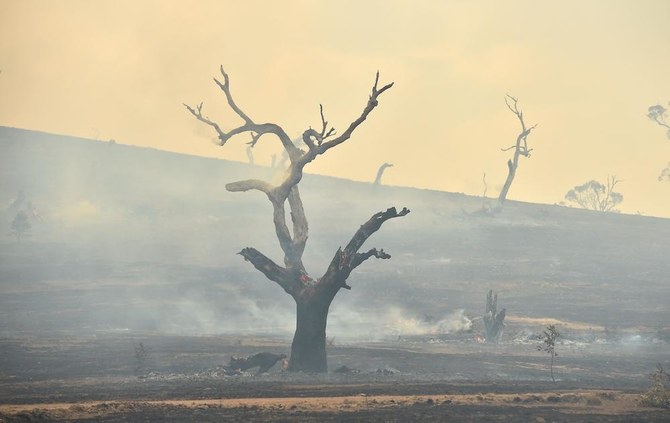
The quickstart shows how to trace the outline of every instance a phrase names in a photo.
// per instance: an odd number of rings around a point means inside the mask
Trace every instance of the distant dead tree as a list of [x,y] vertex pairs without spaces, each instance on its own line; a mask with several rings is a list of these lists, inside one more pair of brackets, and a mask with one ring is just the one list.
[[621,181],[613,177],[608,177],[606,185],[594,180],[587,182],[572,189],[565,195],[565,199],[570,202],[575,203],[585,209],[606,212],[616,211],[615,207],[623,201],[623,195],[614,191],[615,186]]
[[508,160],[508,175],[498,198],[500,205],[504,203],[507,197],[508,192],[515,177],[519,162],[519,156],[529,157],[532,150],[528,148],[527,139],[531,132],[538,124],[527,127],[524,121],[523,112],[518,107],[518,99],[510,95],[506,95],[505,101],[508,108],[519,120],[521,127],[521,131],[517,136],[515,144],[507,148],[501,150],[504,151],[514,150],[513,158]]
[[255,164],[254,162],[254,158],[253,151],[251,146],[248,146],[246,150],[246,152],[249,164],[253,166]]
[[19,243],[23,237],[29,233],[31,229],[31,225],[28,216],[26,212],[20,209],[16,214],[12,221],[11,226],[12,232],[16,237]]
[[497,303],[498,295],[493,293],[493,290],[489,290],[487,296],[486,311],[483,317],[486,332],[485,335],[485,340],[490,343],[497,342],[502,334],[506,312],[504,308],[499,312],[497,312]]
[[379,167],[374,183],[374,185],[379,185],[381,184],[381,180],[384,172],[388,167],[393,167],[393,164],[385,163]]
[[143,342],[139,342],[139,344],[133,344],[134,350],[135,364],[135,368],[134,372],[138,375],[142,373],[146,372],[147,368],[146,366],[151,354],[150,349],[146,347]]
[[499,208],[492,208],[490,201],[487,196],[488,186],[486,179],[486,174],[484,171],[482,179],[483,185],[482,204],[480,209],[472,214],[474,215],[489,216],[494,216],[496,212],[497,212]]
[[[666,135],[669,140],[670,138],[670,126],[667,122],[668,114],[666,108],[659,104],[648,107],[647,117],[651,120],[655,122],[660,126],[666,129]],[[659,181],[666,180],[670,181],[670,163],[662,170],[662,171],[658,178]],[[670,105],[670,102],[667,104]]]
[[[325,118],[322,105],[320,107],[321,127],[317,130],[310,128],[303,132],[302,139],[307,147],[306,151],[299,149],[282,127],[274,123],[257,123],[236,104],[231,93],[229,78],[221,66],[222,81],[214,77],[214,81],[224,94],[230,107],[244,123],[225,132],[218,123],[203,115],[202,103],[194,107],[184,104],[187,110],[197,119],[215,130],[222,146],[235,135],[247,132],[252,134],[252,148],[263,135],[271,134],[277,137],[287,154],[290,162],[282,181],[277,186],[263,180],[253,179],[229,183],[225,186],[228,191],[239,192],[254,190],[264,193],[273,206],[273,219],[276,235],[284,255],[284,266],[279,265],[254,248],[248,247],[241,250],[239,254],[270,280],[276,283],[295,300],[297,308],[297,324],[292,344],[289,365],[289,371],[327,372],[326,341],[326,325],[329,307],[340,289],[352,289],[346,282],[352,271],[369,258],[388,259],[392,257],[382,249],[373,248],[365,252],[358,252],[368,238],[378,230],[386,220],[407,215],[410,211],[404,207],[400,212],[393,207],[375,214],[357,230],[346,246],[338,249],[323,275],[316,278],[310,277],[303,264],[302,258],[308,237],[308,224],[298,187],[303,175],[303,168],[318,156],[348,140],[358,126],[362,124],[377,106],[379,96],[392,87],[393,82],[378,88],[379,76],[378,71],[368,100],[361,114],[338,136]],[[287,222],[286,202],[290,208],[291,231]]]
[[[271,159],[271,164],[270,168],[275,170],[277,173],[285,169],[287,162],[289,162],[289,156],[285,149],[283,150],[281,156],[278,161],[277,154],[272,154]],[[291,141],[298,149],[303,150],[308,148],[304,143],[301,136],[298,137],[291,140]]]

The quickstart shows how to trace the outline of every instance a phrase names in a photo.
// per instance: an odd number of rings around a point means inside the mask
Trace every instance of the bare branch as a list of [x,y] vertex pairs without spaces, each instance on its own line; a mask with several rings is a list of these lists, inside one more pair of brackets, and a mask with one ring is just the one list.
[[273,188],[270,184],[265,181],[261,180],[253,179],[248,180],[239,181],[226,184],[225,189],[230,192],[245,192],[251,190],[257,190],[265,193],[269,195]]
[[223,76],[224,82],[222,83],[215,78],[213,78],[214,82],[219,86],[224,93],[226,97],[228,103],[232,110],[245,121],[246,124],[250,125],[254,125],[254,123],[237,105],[234,100],[230,91],[229,78],[224,69],[222,65],[220,67],[220,72]]
[[[307,129],[303,134],[303,142],[307,145],[310,150],[316,150],[316,146],[321,146],[324,141],[331,136],[336,132],[334,127],[328,128],[328,122],[325,118],[322,104],[320,104],[320,115],[322,126],[321,132],[318,132],[312,128]],[[315,145],[314,140],[317,140]]]
[[244,257],[245,261],[250,261],[255,268],[260,271],[269,279],[277,283],[288,293],[293,296],[297,294],[302,287],[297,283],[297,279],[293,273],[277,264],[254,248],[247,247],[238,253]]
[[368,116],[378,104],[378,97],[384,92],[392,87],[395,83],[390,83],[379,89],[377,88],[379,79],[379,72],[377,71],[373,88],[367,104],[362,113],[357,119],[352,122],[349,126],[341,135],[336,138],[324,143],[321,147],[319,154],[322,154],[329,149],[338,145],[349,139],[351,135],[360,124],[365,121]]
[[404,216],[409,214],[410,210],[404,207],[399,213],[394,206],[385,211],[376,213],[364,224],[360,227],[343,251],[350,256],[357,252],[366,240],[381,227],[384,222],[390,219]]
[[[248,131],[251,135],[250,147],[254,147],[262,136],[269,133],[276,135],[280,140],[290,161],[285,180],[278,186],[274,187],[266,182],[255,179],[231,183],[225,186],[227,190],[234,192],[257,190],[265,193],[273,205],[273,220],[277,237],[284,254],[284,265],[291,271],[304,271],[302,256],[308,236],[308,227],[299,193],[296,187],[302,178],[304,166],[312,161],[319,155],[349,139],[354,131],[378,105],[378,97],[393,86],[393,82],[378,88],[380,72],[377,72],[370,97],[360,116],[351,123],[345,132],[335,138],[326,141],[335,134],[335,129],[329,126],[322,104],[320,107],[321,131],[310,128],[304,132],[302,138],[308,149],[305,153],[298,148],[281,127],[273,123],[257,124],[238,107],[231,94],[229,77],[221,66],[220,70],[223,80],[213,79],[225,95],[229,106],[245,123],[227,132],[223,131],[218,124],[202,116],[201,106],[195,109],[185,105],[195,117],[216,129],[222,145],[232,136]],[[289,230],[286,220],[285,203],[288,199],[291,210],[291,217],[293,225],[293,235]],[[393,210],[398,215],[405,215],[409,210],[398,213]],[[388,215],[382,221],[395,216]]]
[[384,222],[390,219],[404,216],[409,214],[410,210],[404,207],[399,213],[394,206],[385,211],[376,213],[365,223],[359,228],[345,248],[339,248],[331,261],[327,271],[322,280],[329,281],[335,285],[330,287],[333,291],[333,296],[339,288],[351,289],[346,283],[346,279],[354,269],[370,257],[375,257],[381,259],[387,259],[392,257],[382,249],[378,250],[374,248],[364,253],[358,253],[358,251],[368,238],[378,230]]
[[356,128],[363,122],[378,104],[378,96],[393,86],[392,82],[377,90],[377,82],[380,74],[377,72],[376,80],[370,97],[361,115],[349,125],[346,131],[337,137],[319,145],[315,145],[311,138],[319,139],[319,133],[315,130],[310,128],[303,133],[303,140],[308,146],[309,150],[296,161],[292,161],[292,165],[289,170],[289,173],[284,181],[278,188],[280,195],[286,197],[290,191],[291,187],[299,183],[303,175],[303,170],[304,166],[312,161],[319,155],[323,154],[330,149],[344,142],[349,139]]
[[257,124],[245,113],[241,110],[234,100],[230,90],[230,80],[221,65],[220,70],[223,77],[223,82],[215,78],[214,81],[225,94],[229,106],[245,123],[227,132],[223,131],[217,123],[202,115],[202,103],[195,108],[184,104],[188,111],[199,120],[215,129],[220,140],[221,147],[232,137],[241,133],[248,132],[252,132],[252,140],[249,144],[253,147],[263,134],[272,133],[278,137],[292,162],[296,161],[302,156],[302,152],[294,145],[290,138],[280,126],[272,123]]
[[250,141],[247,143],[251,149],[252,148],[255,147],[256,144],[260,138],[263,134],[257,133],[253,132],[250,132],[251,137],[251,141]]
[[321,138],[320,142],[318,144],[320,145],[323,141],[324,140],[332,135],[334,135],[336,131],[334,127],[329,128],[328,130],[328,123],[325,119],[324,113],[323,110],[323,106],[324,105],[320,104],[320,114],[322,122],[322,130],[320,134]]
[[303,141],[308,147],[310,151],[315,151],[317,147],[313,140],[313,138],[317,140],[317,142],[321,143],[320,138],[320,134],[315,130],[310,127],[310,128],[305,131],[304,132],[302,137]]
[[284,253],[284,264],[290,269],[303,271],[305,270],[301,260],[302,252],[299,253],[293,249],[293,239],[286,223],[285,204],[284,199],[279,200],[276,195],[276,191],[269,197],[272,203],[274,211],[273,214],[273,220],[275,228],[275,232],[281,248]]
[[228,138],[224,132],[223,132],[218,124],[203,116],[202,113],[203,101],[194,108],[184,103],[183,104],[190,113],[200,121],[214,128],[218,135],[220,141],[220,145],[223,146]]
[[352,258],[351,263],[352,269],[357,267],[366,260],[371,257],[374,257],[380,259],[390,259],[391,255],[386,253],[383,249],[378,250],[375,248],[373,248],[368,251],[364,253],[358,253]]
[[291,217],[293,225],[293,235],[292,248],[299,257],[302,257],[308,237],[308,224],[303,206],[297,185],[292,188],[289,194],[288,200],[291,211]]

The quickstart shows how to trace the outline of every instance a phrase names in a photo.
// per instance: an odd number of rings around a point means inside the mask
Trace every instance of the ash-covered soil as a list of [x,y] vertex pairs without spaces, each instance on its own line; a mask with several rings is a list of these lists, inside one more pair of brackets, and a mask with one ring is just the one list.
[[[262,351],[287,352],[291,339],[223,336],[198,337],[143,334],[98,333],[87,336],[25,337],[0,340],[0,421],[283,421],[479,421],[484,420],[535,421],[667,421],[669,412],[640,406],[640,394],[650,386],[648,375],[659,361],[668,367],[667,344],[659,340],[636,343],[599,338],[597,334],[574,331],[556,347],[559,353],[554,369],[557,383],[550,381],[548,356],[534,350],[539,341],[519,331],[503,338],[498,345],[479,344],[473,332],[447,336],[403,338],[375,343],[334,344],[329,347],[329,374],[286,373],[278,365],[266,374],[257,375],[252,371],[230,376],[223,370],[231,355],[244,355]],[[335,373],[342,366],[347,366],[351,372]],[[145,349],[144,355],[137,355],[139,342]]]

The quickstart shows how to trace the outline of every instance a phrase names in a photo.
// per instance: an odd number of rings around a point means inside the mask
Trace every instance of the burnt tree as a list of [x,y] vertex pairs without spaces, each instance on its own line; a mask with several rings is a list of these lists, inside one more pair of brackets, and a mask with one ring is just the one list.
[[517,136],[515,144],[507,148],[501,150],[504,151],[514,150],[513,158],[508,160],[508,175],[499,196],[498,200],[501,206],[505,202],[508,192],[515,177],[519,162],[520,156],[529,157],[532,150],[528,148],[527,139],[531,132],[537,125],[526,127],[523,116],[523,112],[518,107],[518,99],[507,94],[505,101],[508,108],[518,119],[521,126],[521,131]]
[[386,168],[391,167],[393,167],[393,164],[385,163],[383,163],[379,168],[375,179],[373,183],[375,185],[381,185],[381,180]]
[[497,301],[498,297],[496,293],[494,296],[493,290],[488,290],[486,309],[483,319],[485,326],[485,340],[490,343],[498,341],[502,333],[504,326],[504,321],[506,313],[506,309],[503,308],[499,313],[497,310]]
[[[321,123],[319,131],[310,127],[301,134],[306,150],[299,149],[282,127],[274,123],[258,123],[241,110],[234,100],[230,88],[229,77],[221,66],[222,81],[214,77],[214,81],[224,94],[231,109],[242,119],[243,123],[225,132],[220,125],[202,114],[202,103],[194,107],[184,104],[188,111],[197,119],[215,130],[222,146],[234,136],[246,132],[251,134],[250,146],[254,147],[263,135],[271,134],[278,138],[289,159],[289,166],[282,181],[277,185],[255,179],[233,182],[226,185],[227,191],[238,192],[257,190],[266,195],[273,207],[273,219],[276,235],[284,255],[283,266],[275,262],[256,249],[248,247],[238,253],[270,280],[276,283],[295,300],[297,308],[296,331],[292,342],[289,366],[289,371],[327,372],[326,345],[326,324],[330,305],[340,289],[352,289],[346,282],[352,271],[369,258],[387,259],[391,257],[382,249],[373,248],[363,252],[359,252],[365,241],[390,219],[407,215],[410,211],[404,207],[400,212],[393,207],[375,214],[359,228],[345,247],[338,249],[323,275],[316,278],[309,277],[302,260],[308,236],[308,224],[298,186],[303,176],[303,168],[318,156],[348,140],[357,127],[362,124],[377,106],[379,96],[392,87],[393,82],[378,88],[379,76],[378,72],[367,102],[360,116],[353,120],[341,134],[336,136],[335,129],[329,125],[320,106]],[[286,202],[288,203],[291,228],[287,220]]]

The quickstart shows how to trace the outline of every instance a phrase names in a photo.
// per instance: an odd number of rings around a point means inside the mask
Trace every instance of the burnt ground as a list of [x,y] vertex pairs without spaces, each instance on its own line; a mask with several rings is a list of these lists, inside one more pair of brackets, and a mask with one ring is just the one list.
[[[28,337],[0,339],[0,421],[316,421],[609,421],[668,421],[668,411],[643,407],[639,402],[640,396],[649,386],[648,374],[658,361],[668,365],[667,344],[658,340],[636,344],[600,338],[592,333],[574,332],[557,347],[559,354],[555,365],[556,383],[551,382],[547,356],[534,350],[539,341],[518,333],[506,337],[497,345],[479,344],[472,333],[438,337],[419,337],[372,343],[337,344],[329,346],[329,373],[316,375],[286,373],[277,366],[267,374],[257,375],[252,371],[227,377],[222,367],[232,355],[243,355],[261,351],[288,351],[290,339],[219,336],[198,337],[143,334],[96,333],[85,337],[62,334],[54,337]],[[331,371],[343,365],[357,370],[346,375]],[[147,353],[138,356],[134,347],[141,342]]]
[[[668,279],[670,272],[670,219],[586,211],[551,205],[508,201],[500,213],[487,216],[476,212],[489,200],[455,193],[382,186],[307,174],[300,185],[310,224],[310,239],[304,259],[312,277],[318,277],[336,252],[373,213],[393,206],[410,208],[410,215],[387,224],[367,243],[391,253],[392,260],[369,260],[348,278],[353,290],[340,293],[332,305],[328,323],[330,373],[321,375],[287,374],[275,368],[269,374],[226,376],[221,367],[233,356],[265,351],[288,354],[295,323],[295,306],[291,298],[235,254],[249,245],[280,261],[269,205],[263,195],[226,193],[224,184],[236,180],[271,177],[273,170],[262,167],[0,127],[0,147],[3,153],[0,204],[5,204],[0,231],[0,417],[1,421],[499,421],[669,421],[668,411],[644,408],[638,403],[658,362],[670,369],[670,317]],[[507,308],[507,327],[499,345],[477,344],[488,289],[499,293],[499,308]],[[563,336],[557,345],[556,384],[550,380],[547,355],[537,351],[536,335],[548,324],[556,324]],[[32,232],[19,242],[9,231],[12,220],[23,206],[31,216]],[[342,365],[361,370],[353,375],[332,373]]]

